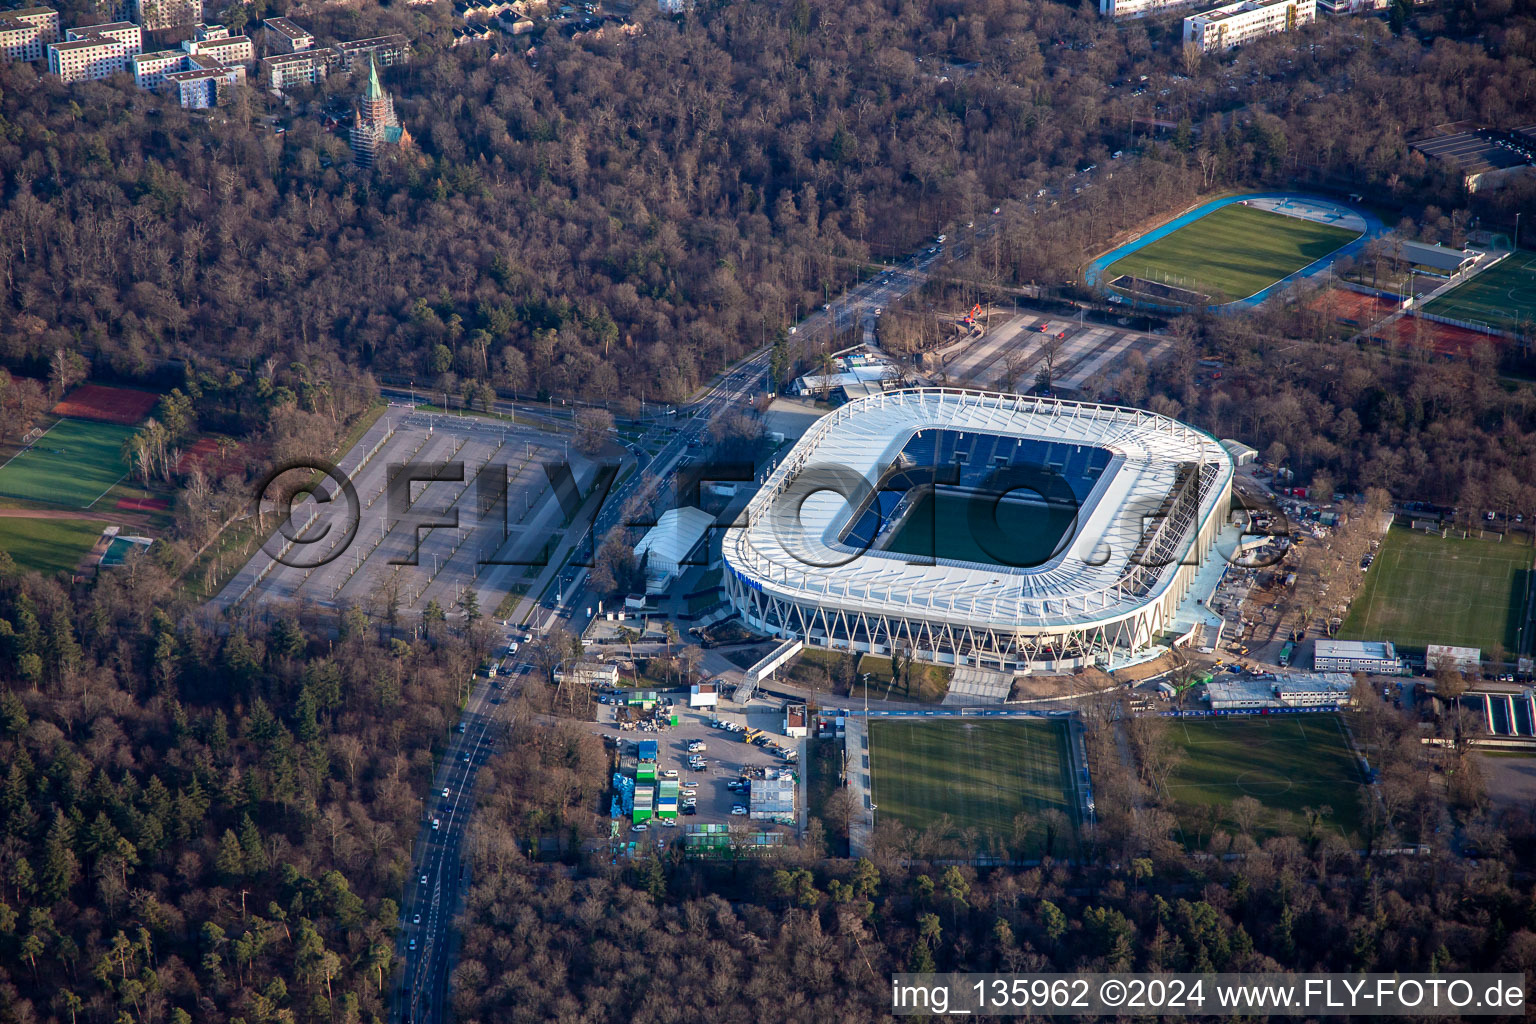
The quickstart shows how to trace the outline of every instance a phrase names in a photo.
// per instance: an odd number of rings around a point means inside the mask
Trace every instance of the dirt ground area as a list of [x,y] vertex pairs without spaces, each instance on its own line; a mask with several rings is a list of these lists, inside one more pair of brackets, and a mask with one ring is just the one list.
[[1014,701],[1059,698],[1096,692],[1116,685],[1116,679],[1096,668],[1090,667],[1068,676],[1022,676],[1015,679],[1008,698],[1010,702]]
[[1497,751],[1480,751],[1475,755],[1485,775],[1487,794],[1496,810],[1513,810],[1536,814],[1536,752],[1528,753]]

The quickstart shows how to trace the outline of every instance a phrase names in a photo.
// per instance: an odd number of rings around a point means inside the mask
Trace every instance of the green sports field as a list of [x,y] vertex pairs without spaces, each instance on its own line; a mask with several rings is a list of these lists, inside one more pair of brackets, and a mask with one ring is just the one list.
[[1252,295],[1334,251],[1358,237],[1359,232],[1291,217],[1234,203],[1216,210],[1129,254],[1107,267],[1102,278],[1108,284],[1124,274],[1202,292],[1217,301],[1236,301]]
[[1264,812],[1254,826],[1254,838],[1260,840],[1285,831],[1296,835],[1305,831],[1304,808],[1331,807],[1332,813],[1323,819],[1348,837],[1356,833],[1360,824],[1359,796],[1362,780],[1357,760],[1349,749],[1340,715],[1324,713],[1175,719],[1170,722],[1171,737],[1186,753],[1182,762],[1170,775],[1166,788],[1188,843],[1209,839],[1211,829],[1210,808],[1217,808],[1217,827],[1233,832],[1238,828],[1230,813],[1231,802],[1245,795],[1264,805]]
[[1523,594],[1533,555],[1532,548],[1515,540],[1497,541],[1449,539],[1396,527],[1389,531],[1338,636],[1345,639],[1390,640],[1401,645],[1422,647],[1432,643],[1487,648],[1499,643],[1511,650],[1516,646],[1518,620],[1523,610]]
[[7,553],[20,568],[50,575],[57,571],[71,571],[91,549],[103,530],[103,523],[87,520],[19,518],[0,517],[0,551]]
[[1536,252],[1518,251],[1425,307],[1427,312],[1450,318],[1481,323],[1504,329],[1529,328],[1536,320]]
[[874,719],[868,728],[874,800],[879,820],[894,819],[917,831],[947,814],[957,830],[975,829],[1006,841],[1012,836],[1015,815],[1024,812],[1035,814],[1054,807],[1076,823],[1077,807],[1071,773],[1067,726],[1063,721],[949,718],[921,721]]
[[986,565],[1002,565],[1032,568],[1046,563],[1065,546],[1064,535],[1076,524],[1077,506],[999,500],[999,496],[988,494],[978,497],[938,490],[926,492],[918,499],[887,545],[888,550],[934,558],[961,560]]
[[0,495],[76,508],[89,507],[127,473],[127,467],[122,456],[122,445],[135,432],[133,427],[78,419],[64,418],[0,468]]

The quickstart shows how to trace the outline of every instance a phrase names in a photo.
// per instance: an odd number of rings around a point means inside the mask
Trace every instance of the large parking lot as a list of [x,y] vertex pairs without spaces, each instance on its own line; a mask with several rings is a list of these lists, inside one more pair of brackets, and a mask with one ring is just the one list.
[[[613,705],[598,706],[598,726],[605,735],[616,736],[627,752],[636,741],[655,740],[658,744],[658,774],[676,770],[684,789],[695,789],[698,811],[692,816],[679,816],[679,824],[723,823],[732,821],[731,809],[734,804],[747,802],[744,794],[728,789],[728,784],[738,779],[747,767],[787,767],[783,760],[762,747],[746,742],[741,734],[710,725],[715,710],[686,708],[687,693],[672,694],[679,725],[655,732],[617,728]],[[800,759],[804,758],[803,741],[783,737],[783,709],[751,707],[747,713],[721,712],[719,719],[769,731],[780,745],[800,750]],[[699,772],[688,768],[688,744],[695,740],[704,742],[705,769]],[[797,809],[803,817],[803,799],[797,801]],[[747,819],[738,816],[734,820],[743,822]]]

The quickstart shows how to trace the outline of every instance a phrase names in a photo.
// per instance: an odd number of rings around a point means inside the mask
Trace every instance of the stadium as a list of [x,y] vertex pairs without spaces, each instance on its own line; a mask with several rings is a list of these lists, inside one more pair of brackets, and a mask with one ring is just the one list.
[[789,452],[723,539],[726,595],[748,625],[760,631],[823,647],[881,654],[904,652],[919,660],[1007,671],[1054,671],[1146,648],[1172,627],[1177,608],[1229,513],[1233,472],[1230,456],[1215,438],[1166,417],[1140,410],[960,389],[921,388],[874,395],[850,403],[823,417]]

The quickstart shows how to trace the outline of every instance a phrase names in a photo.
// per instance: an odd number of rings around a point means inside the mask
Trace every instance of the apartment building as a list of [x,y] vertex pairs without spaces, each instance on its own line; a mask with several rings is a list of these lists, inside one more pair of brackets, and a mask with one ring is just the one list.
[[0,61],[39,61],[45,57],[48,44],[58,41],[60,28],[58,13],[54,9],[43,7],[33,7],[24,9],[0,12]]
[[203,9],[202,0],[132,0],[133,17],[145,31],[160,31],[173,28],[194,26],[203,20]]
[[1100,0],[1100,14],[1105,17],[1115,19],[1145,17],[1179,9],[1195,6],[1200,0]]
[[335,49],[327,47],[306,50],[294,53],[275,54],[262,59],[260,63],[259,82],[266,87],[280,91],[299,86],[313,85],[325,79],[331,66],[339,60],[339,55]]
[[98,25],[67,29],[65,41],[52,43],[48,47],[49,70],[66,82],[102,79],[128,70],[129,57],[142,52],[142,34],[139,26],[131,22],[114,22]]
[[1184,45],[1204,53],[1225,50],[1266,35],[1291,31],[1316,20],[1316,0],[1237,0],[1239,1],[1184,18]]
[[296,53],[311,49],[314,45],[313,34],[287,18],[266,18],[263,23],[265,29],[267,48],[274,53]]
[[254,46],[248,37],[242,35],[223,38],[186,40],[182,44],[183,50],[189,55],[207,57],[224,65],[240,65],[251,64],[255,62]]
[[410,43],[406,36],[399,34],[337,43],[336,50],[339,54],[342,68],[349,73],[366,70],[370,55],[378,67],[387,67],[408,62],[410,53]]
[[238,65],[226,66],[201,55],[187,55],[186,60],[190,66],[185,70],[165,75],[167,86],[174,91],[182,108],[201,109],[216,106],[230,88],[245,79],[244,68]]
[[158,92],[164,88],[166,74],[183,70],[187,54],[181,49],[136,54],[129,57],[129,68],[134,76],[136,86],[142,90]]

